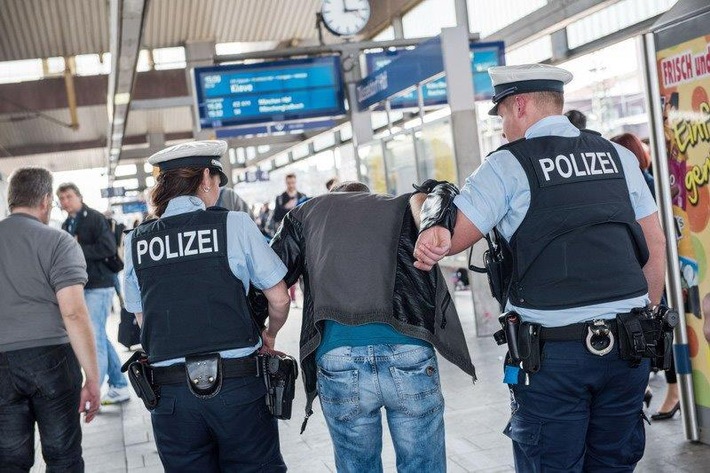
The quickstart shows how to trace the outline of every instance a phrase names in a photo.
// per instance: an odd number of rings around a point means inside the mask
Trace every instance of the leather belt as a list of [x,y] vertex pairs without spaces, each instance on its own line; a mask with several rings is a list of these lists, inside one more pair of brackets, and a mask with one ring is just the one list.
[[[575,340],[584,341],[588,334],[588,329],[592,324],[592,322],[583,322],[560,327],[541,327],[541,341],[570,341]],[[618,335],[617,324],[615,319],[603,320],[615,337]]]
[[[259,363],[257,357],[250,356],[245,358],[222,358],[222,376],[225,378],[256,377],[260,375]],[[157,385],[175,384],[186,383],[185,363],[178,363],[165,367],[151,367],[152,371],[153,383]]]

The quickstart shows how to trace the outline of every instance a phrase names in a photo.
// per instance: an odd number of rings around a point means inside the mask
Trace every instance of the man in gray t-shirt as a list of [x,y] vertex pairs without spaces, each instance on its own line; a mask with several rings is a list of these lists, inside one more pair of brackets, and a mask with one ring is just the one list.
[[[85,422],[91,422],[99,407],[98,369],[92,329],[83,294],[83,287],[87,280],[85,259],[77,242],[67,233],[47,226],[52,205],[52,175],[44,168],[21,168],[11,176],[8,191],[9,217],[0,222],[0,353],[0,465],[8,470],[27,471],[32,467],[34,460],[34,423],[39,425],[44,459],[49,470],[82,471],[80,412],[85,412]],[[81,366],[84,370],[85,380],[82,388]]]

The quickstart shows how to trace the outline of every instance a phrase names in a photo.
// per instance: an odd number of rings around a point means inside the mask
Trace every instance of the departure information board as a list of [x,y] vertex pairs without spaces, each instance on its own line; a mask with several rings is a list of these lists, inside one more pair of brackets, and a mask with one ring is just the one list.
[[[505,50],[503,42],[471,42],[470,46],[471,54],[471,64],[475,96],[475,100],[490,100],[494,94],[491,81],[487,72],[488,68],[505,64]],[[423,85],[423,94],[424,106],[442,105],[447,103],[447,95],[446,78],[442,77],[436,80],[428,82]],[[365,56],[369,75],[398,58],[402,50],[389,50],[381,52],[369,53]],[[391,108],[418,108],[418,100],[416,90],[406,94],[395,97],[390,102]]]
[[344,93],[340,70],[340,59],[336,56],[247,64],[203,67],[195,68],[193,73],[196,94],[199,122],[202,128],[216,128],[261,123],[281,122],[321,117],[333,117],[345,114]]

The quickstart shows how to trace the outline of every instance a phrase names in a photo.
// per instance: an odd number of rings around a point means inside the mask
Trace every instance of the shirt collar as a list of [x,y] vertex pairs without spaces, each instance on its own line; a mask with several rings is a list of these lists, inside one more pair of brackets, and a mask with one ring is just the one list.
[[21,217],[31,219],[31,220],[35,220],[41,223],[39,219],[36,216],[32,215],[22,212],[14,212],[16,213],[12,213],[7,217]]
[[170,200],[162,217],[168,217],[198,210],[205,210],[204,202],[199,198],[195,196],[179,196]]
[[566,116],[562,115],[553,115],[541,119],[528,128],[525,133],[525,138],[528,139],[543,136],[548,136],[552,135],[568,137],[574,137],[579,136],[580,133],[578,129],[571,124]]

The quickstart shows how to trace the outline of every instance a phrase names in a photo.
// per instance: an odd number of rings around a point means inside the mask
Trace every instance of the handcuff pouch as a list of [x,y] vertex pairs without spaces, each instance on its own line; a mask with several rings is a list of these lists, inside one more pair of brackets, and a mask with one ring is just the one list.
[[192,394],[201,399],[208,399],[217,395],[221,390],[223,379],[223,374],[222,361],[219,353],[210,353],[212,354],[187,356],[185,360],[185,371],[188,385]]

